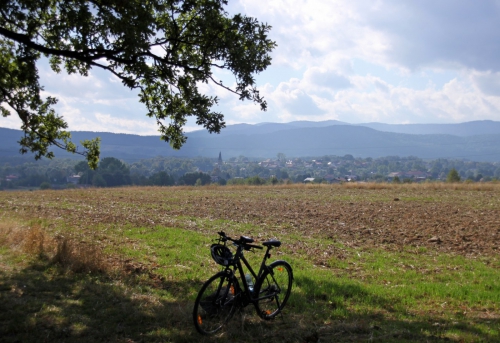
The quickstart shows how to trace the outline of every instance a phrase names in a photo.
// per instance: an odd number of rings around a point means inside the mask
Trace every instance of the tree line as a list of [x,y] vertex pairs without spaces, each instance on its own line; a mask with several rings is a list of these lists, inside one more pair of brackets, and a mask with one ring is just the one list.
[[41,160],[36,162],[7,157],[0,166],[0,189],[17,188],[62,188],[88,186],[101,187],[115,187],[131,185],[144,186],[205,185],[212,183],[235,185],[241,184],[255,185],[303,182],[307,178],[313,178],[315,183],[331,182],[332,178],[343,180],[355,176],[357,181],[394,182],[414,182],[415,180],[402,176],[388,177],[390,172],[399,172],[420,171],[425,172],[429,180],[449,181],[450,172],[453,171],[453,180],[470,181],[488,181],[500,179],[500,164],[495,163],[440,159],[427,161],[414,157],[354,158],[353,155],[312,157],[287,159],[282,153],[277,159],[269,159],[265,161],[251,160],[243,156],[229,158],[226,162],[219,164],[215,158],[196,158],[192,159],[159,157],[128,163],[113,157],[102,158],[96,170],[90,169],[87,162],[68,159]]

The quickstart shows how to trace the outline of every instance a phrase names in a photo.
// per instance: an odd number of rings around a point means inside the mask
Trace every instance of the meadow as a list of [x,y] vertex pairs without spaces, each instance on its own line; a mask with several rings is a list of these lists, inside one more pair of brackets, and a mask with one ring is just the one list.
[[[3,342],[363,342],[500,342],[500,184],[452,184],[432,183],[427,184],[360,184],[324,185],[161,187],[135,187],[107,189],[75,189],[60,191],[0,192],[0,337]],[[291,297],[282,315],[271,321],[261,321],[250,306],[232,319],[225,331],[214,337],[203,337],[195,331],[191,317],[194,300],[203,282],[220,269],[211,259],[209,248],[221,229],[231,236],[247,235],[260,242],[274,237],[284,242],[273,254],[273,259],[284,259],[292,265],[295,277]],[[261,254],[246,253],[249,259],[258,264]]]

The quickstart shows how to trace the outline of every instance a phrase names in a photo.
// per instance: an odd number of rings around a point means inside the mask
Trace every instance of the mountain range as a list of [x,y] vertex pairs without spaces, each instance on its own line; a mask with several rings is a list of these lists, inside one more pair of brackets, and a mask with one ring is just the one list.
[[[341,156],[349,154],[355,157],[414,156],[426,159],[446,158],[451,159],[463,159],[475,161],[500,162],[500,121],[474,121],[456,124],[386,124],[380,123],[350,124],[333,120],[320,122],[300,121],[284,123],[237,124],[228,126],[219,134],[209,134],[205,129],[186,133],[188,140],[180,150],[176,151],[156,136],[144,136],[98,132],[80,131],[71,132],[75,143],[85,139],[101,137],[101,157],[113,156],[129,163],[142,159],[160,156],[191,157],[206,157],[217,158],[221,151],[224,158],[243,156],[250,158],[275,158],[279,152],[289,157],[299,157],[333,155]],[[19,146],[16,142],[22,137],[22,131],[0,128],[0,156],[19,156]],[[56,157],[70,157],[74,155],[55,149]]]

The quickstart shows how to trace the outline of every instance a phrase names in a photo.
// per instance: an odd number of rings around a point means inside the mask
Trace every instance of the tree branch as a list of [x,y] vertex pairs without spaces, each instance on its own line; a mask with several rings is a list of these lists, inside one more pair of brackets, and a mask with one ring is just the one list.
[[229,91],[234,94],[241,96],[243,95],[241,94],[226,86],[225,86],[220,82],[215,81],[213,77],[210,74],[209,78],[217,85]]
[[[25,46],[44,54],[64,57],[78,60],[82,62],[89,63],[102,58],[106,58],[124,64],[133,64],[135,61],[131,59],[124,59],[116,57],[115,54],[122,52],[124,50],[110,50],[90,49],[84,50],[80,52],[68,50],[64,50],[49,48],[43,45],[33,42],[28,35],[18,33],[8,30],[3,27],[0,27],[0,34]],[[149,53],[134,55],[136,57],[153,55]],[[89,53],[95,55],[88,55]]]

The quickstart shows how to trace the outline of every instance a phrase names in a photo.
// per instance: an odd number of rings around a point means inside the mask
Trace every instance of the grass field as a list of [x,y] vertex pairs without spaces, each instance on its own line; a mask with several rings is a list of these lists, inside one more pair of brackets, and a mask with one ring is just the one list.
[[[246,187],[159,187],[20,192],[0,192],[0,342],[356,342],[365,341],[388,342],[500,342],[500,184],[432,184],[414,185],[359,184],[355,185],[306,185]],[[273,259],[285,259],[293,266],[295,278],[291,297],[282,316],[270,322],[261,321],[250,306],[234,317],[224,332],[215,337],[200,337],[190,320],[195,297],[203,282],[219,269],[210,257],[209,247],[221,229],[233,236],[246,235],[260,241],[275,237],[283,242],[282,247],[274,251]],[[247,253],[249,259],[257,264],[262,255]]]

